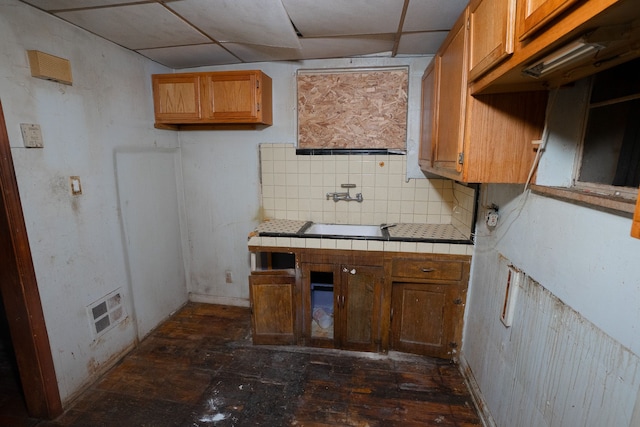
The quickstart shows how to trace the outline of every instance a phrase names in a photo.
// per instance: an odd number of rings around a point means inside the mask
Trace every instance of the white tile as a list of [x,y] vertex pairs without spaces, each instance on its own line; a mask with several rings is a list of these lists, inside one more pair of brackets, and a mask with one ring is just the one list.
[[394,241],[385,241],[384,244],[384,251],[391,252],[396,252],[400,251],[400,242]]
[[276,239],[275,237],[263,236],[261,237],[262,241],[262,245],[265,246],[276,246]]
[[370,251],[384,251],[384,241],[372,240],[368,240],[367,243],[367,249]]
[[287,247],[291,245],[291,238],[287,237],[276,237],[276,245],[282,247]]
[[467,254],[467,245],[450,244],[450,254],[465,255]]
[[307,238],[305,239],[306,247],[309,248],[317,248],[317,249],[321,248],[322,243],[322,239],[312,238]]
[[368,249],[367,242],[366,240],[352,240],[352,249],[355,250],[366,250]]
[[422,242],[418,242],[416,246],[416,251],[420,253],[432,253],[434,249],[434,247],[433,243]]
[[348,239],[340,239],[336,240],[336,249],[345,250],[351,250],[352,248],[352,241]]
[[400,250],[403,252],[416,252],[417,250],[417,243],[415,242],[400,242]]
[[299,248],[303,248],[306,247],[306,239],[304,238],[291,238],[291,247]]
[[434,245],[434,253],[449,254],[450,252],[450,244],[436,243]]
[[336,249],[336,239],[320,239],[321,241],[321,248],[326,249]]

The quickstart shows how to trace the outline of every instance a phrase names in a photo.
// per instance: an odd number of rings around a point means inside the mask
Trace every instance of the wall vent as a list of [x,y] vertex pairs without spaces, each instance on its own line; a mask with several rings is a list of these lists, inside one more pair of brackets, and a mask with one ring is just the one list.
[[121,290],[116,290],[88,306],[87,310],[91,324],[92,331],[95,337],[98,337],[116,325],[126,317],[122,301]]
[[27,52],[32,76],[37,78],[54,81],[60,83],[68,85],[72,85],[72,74],[69,60],[35,50],[28,50]]

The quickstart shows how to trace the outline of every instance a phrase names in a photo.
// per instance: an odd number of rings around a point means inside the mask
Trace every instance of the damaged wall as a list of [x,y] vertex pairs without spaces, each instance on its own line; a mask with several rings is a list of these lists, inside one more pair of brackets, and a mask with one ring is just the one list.
[[[640,241],[629,236],[631,218],[522,191],[523,186],[503,185],[483,185],[481,190],[476,249],[474,253],[462,356],[475,377],[488,409],[498,427],[523,426],[640,426],[637,403],[639,398],[638,356],[640,352],[640,305],[640,265],[637,261]],[[560,90],[549,121],[550,140],[539,170],[539,181],[550,182],[566,178],[568,172],[557,168],[573,166],[572,156],[565,148],[576,143],[580,129],[575,112],[584,96],[585,84]],[[503,256],[530,277],[518,294],[512,328],[505,328],[500,319],[505,290],[498,278],[499,254]],[[495,230],[488,229],[484,221],[485,209],[493,203],[500,207],[500,220]]]
[[[136,326],[132,318],[136,308],[132,302],[125,247],[119,214],[114,153],[117,148],[177,149],[178,141],[175,133],[154,130],[150,74],[169,70],[16,0],[0,0],[0,91],[35,270],[62,401],[66,403],[86,384],[92,381],[136,341]],[[68,59],[71,63],[73,82],[71,86],[31,77],[27,55],[30,48]],[[86,307],[119,289],[127,317],[115,327],[96,338]],[[42,129],[44,149],[24,149],[19,123],[38,123]],[[70,194],[69,176],[80,176],[83,194],[75,197]],[[159,218],[149,218],[157,227],[173,225],[161,223]],[[176,259],[158,263],[172,269]],[[167,317],[167,313],[152,313],[157,317]],[[183,280],[173,286],[185,286]],[[157,310],[146,306],[142,310]]]

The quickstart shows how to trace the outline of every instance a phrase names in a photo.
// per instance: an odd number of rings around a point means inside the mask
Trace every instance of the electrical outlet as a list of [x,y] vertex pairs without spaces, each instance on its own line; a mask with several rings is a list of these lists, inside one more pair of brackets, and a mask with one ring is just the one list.
[[225,273],[225,282],[228,283],[233,283],[232,272],[230,270],[226,270]]
[[488,227],[496,227],[498,223],[498,220],[499,216],[497,210],[493,209],[492,209],[487,212],[486,219],[486,223]]

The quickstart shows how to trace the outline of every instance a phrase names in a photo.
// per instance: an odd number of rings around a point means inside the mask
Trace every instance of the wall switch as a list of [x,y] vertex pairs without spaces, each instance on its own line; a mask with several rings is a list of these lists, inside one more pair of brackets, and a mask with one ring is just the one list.
[[72,195],[78,195],[82,194],[82,189],[80,180],[79,176],[72,176],[69,178],[70,182],[71,191]]
[[38,124],[31,124],[21,123],[20,125],[24,146],[27,148],[43,148],[43,140],[40,125]]
[[230,270],[226,270],[225,273],[225,282],[228,283],[233,283],[232,272]]

